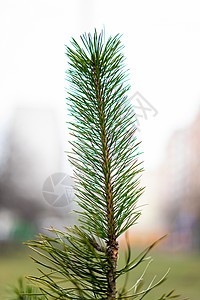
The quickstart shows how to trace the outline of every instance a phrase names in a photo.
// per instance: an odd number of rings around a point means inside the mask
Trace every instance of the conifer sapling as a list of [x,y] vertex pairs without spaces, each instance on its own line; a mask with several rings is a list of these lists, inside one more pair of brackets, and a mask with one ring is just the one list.
[[[33,258],[40,267],[41,276],[31,276],[27,277],[38,285],[39,291],[37,295],[39,300],[43,296],[47,299],[108,299],[143,299],[150,291],[164,280],[165,276],[156,282],[152,280],[146,288],[141,289],[140,285],[144,274],[139,278],[133,277],[133,287],[128,290],[126,284],[122,287],[117,285],[122,276],[126,275],[145,261],[149,259],[145,256],[157,242],[153,244],[132,260],[129,246],[125,264],[121,269],[118,265],[119,237],[135,224],[140,214],[136,207],[137,201],[144,189],[139,185],[139,179],[142,168],[138,158],[139,151],[135,133],[136,129],[134,122],[134,112],[127,98],[127,92],[130,87],[127,83],[127,74],[124,63],[125,58],[122,52],[123,47],[120,41],[120,36],[110,37],[105,43],[103,31],[98,35],[95,29],[94,36],[90,34],[81,36],[81,46],[76,40],[72,38],[72,47],[67,47],[67,55],[69,63],[67,78],[70,84],[67,101],[70,114],[73,120],[69,124],[70,132],[74,139],[71,143],[72,151],[69,155],[69,159],[74,167],[74,177],[76,184],[76,194],[78,198],[78,203],[81,208],[79,212],[79,226],[67,228],[63,231],[51,229],[55,234],[54,238],[41,234],[37,240],[29,242],[29,246],[44,259]],[[169,299],[175,297],[172,292],[164,295],[156,300]]]

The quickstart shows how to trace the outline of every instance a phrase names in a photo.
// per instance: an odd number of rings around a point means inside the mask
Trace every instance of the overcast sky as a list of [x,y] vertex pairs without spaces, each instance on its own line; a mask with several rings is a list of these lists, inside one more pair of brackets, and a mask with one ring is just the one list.
[[199,82],[200,74],[200,1],[170,0],[166,1],[158,0],[105,1],[83,0],[76,1],[48,0],[0,0],[0,97],[1,101],[0,118],[0,132],[2,136],[8,125],[12,112],[15,107],[24,105],[29,106],[53,107],[60,117],[61,127],[65,130],[65,121],[68,117],[65,102],[66,93],[64,89],[66,85],[65,76],[65,71],[67,67],[64,44],[69,44],[71,36],[78,38],[80,34],[89,31],[93,32],[95,27],[99,30],[105,27],[106,37],[119,33],[123,34],[122,41],[125,46],[124,52],[127,58],[127,66],[130,70],[130,83],[132,87],[129,97],[138,92],[149,102],[158,113],[154,118],[152,111],[147,111],[147,121],[140,117],[141,125],[138,137],[142,142],[142,149],[146,163],[146,169],[156,167],[162,159],[167,141],[173,131],[188,126],[196,116],[200,102],[200,86]]

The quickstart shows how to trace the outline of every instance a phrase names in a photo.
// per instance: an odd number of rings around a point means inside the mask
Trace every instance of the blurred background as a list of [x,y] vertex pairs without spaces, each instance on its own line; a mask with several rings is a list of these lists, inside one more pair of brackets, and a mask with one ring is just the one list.
[[6,284],[17,282],[17,276],[29,274],[34,267],[24,254],[27,250],[20,247],[22,242],[32,238],[39,232],[50,226],[60,228],[64,225],[73,225],[76,221],[71,211],[76,205],[69,199],[73,198],[72,183],[69,177],[73,172],[64,151],[70,151],[68,127],[66,123],[69,119],[65,97],[67,96],[65,89],[68,85],[65,76],[67,61],[65,54],[65,44],[69,45],[72,36],[79,40],[80,34],[105,28],[106,38],[117,33],[123,34],[121,40],[125,46],[124,50],[131,88],[128,96],[135,109],[138,130],[137,134],[138,140],[142,142],[140,150],[145,169],[141,183],[147,188],[138,205],[142,208],[142,216],[137,224],[128,235],[134,247],[143,247],[165,234],[169,235],[154,254],[158,259],[156,270],[166,263],[172,267],[171,285],[193,300],[199,299],[200,235],[200,57],[200,21],[199,17],[200,1],[149,1],[145,0],[137,1],[98,1],[90,0],[60,1],[44,0],[27,1],[1,0],[0,5],[0,83],[0,98],[1,104],[0,117],[0,297],[5,294]]

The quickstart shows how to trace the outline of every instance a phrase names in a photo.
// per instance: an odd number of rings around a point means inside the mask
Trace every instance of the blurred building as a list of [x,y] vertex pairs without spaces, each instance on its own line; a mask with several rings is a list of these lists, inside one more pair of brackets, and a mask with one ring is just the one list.
[[169,141],[166,151],[166,155],[162,165],[159,170],[158,174],[159,202],[160,211],[166,227],[170,230],[169,246],[174,250],[185,250],[200,249],[200,111],[195,120],[190,127],[174,132]]

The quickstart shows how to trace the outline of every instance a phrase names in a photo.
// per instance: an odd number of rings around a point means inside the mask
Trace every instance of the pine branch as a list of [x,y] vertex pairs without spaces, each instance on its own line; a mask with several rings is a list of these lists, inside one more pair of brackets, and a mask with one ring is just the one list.
[[134,114],[127,100],[126,92],[130,87],[123,82],[126,76],[123,67],[124,56],[119,52],[122,48],[118,35],[109,39],[105,45],[102,44],[102,34],[98,37],[96,32],[95,32],[93,41],[91,35],[81,37],[85,48],[81,48],[74,39],[72,43],[75,49],[67,48],[67,54],[70,60],[70,68],[68,71],[68,79],[70,82],[70,92],[68,100],[71,114],[75,121],[70,123],[71,134],[77,139],[72,144],[73,154],[68,157],[77,170],[75,172],[80,206],[87,212],[82,215],[82,223],[91,230],[96,232],[98,236],[105,240],[108,246],[115,245],[117,238],[134,223],[137,218],[130,219],[130,216],[142,189],[138,187],[138,180],[135,178],[142,169],[137,170],[137,150],[138,144],[134,135],[135,129],[132,118]]
[[[67,54],[70,60],[71,67],[68,71],[68,78],[71,84],[71,89],[69,103],[71,115],[75,117],[75,122],[71,124],[72,135],[76,138],[76,142],[72,142],[74,156],[70,156],[70,160],[76,168],[77,188],[80,205],[84,210],[81,221],[85,228],[89,227],[94,232],[105,241],[107,248],[107,254],[111,262],[108,272],[108,282],[109,288],[108,299],[112,299],[116,297],[116,272],[118,253],[118,245],[117,238],[123,232],[133,225],[139,214],[132,217],[132,210],[135,206],[136,201],[143,190],[138,187],[138,180],[135,178],[138,172],[137,167],[137,154],[134,153],[137,148],[134,135],[135,129],[132,119],[134,114],[127,100],[127,96],[125,95],[129,88],[125,83],[125,73],[123,69],[124,56],[119,52],[122,48],[118,35],[109,39],[107,43],[103,46],[102,39],[102,32],[98,38],[96,30],[93,39],[90,34],[81,36],[85,49],[81,48],[74,39],[72,44],[76,50],[67,47]],[[122,180],[127,183],[126,188],[121,183]],[[93,204],[95,199],[96,205]]]

